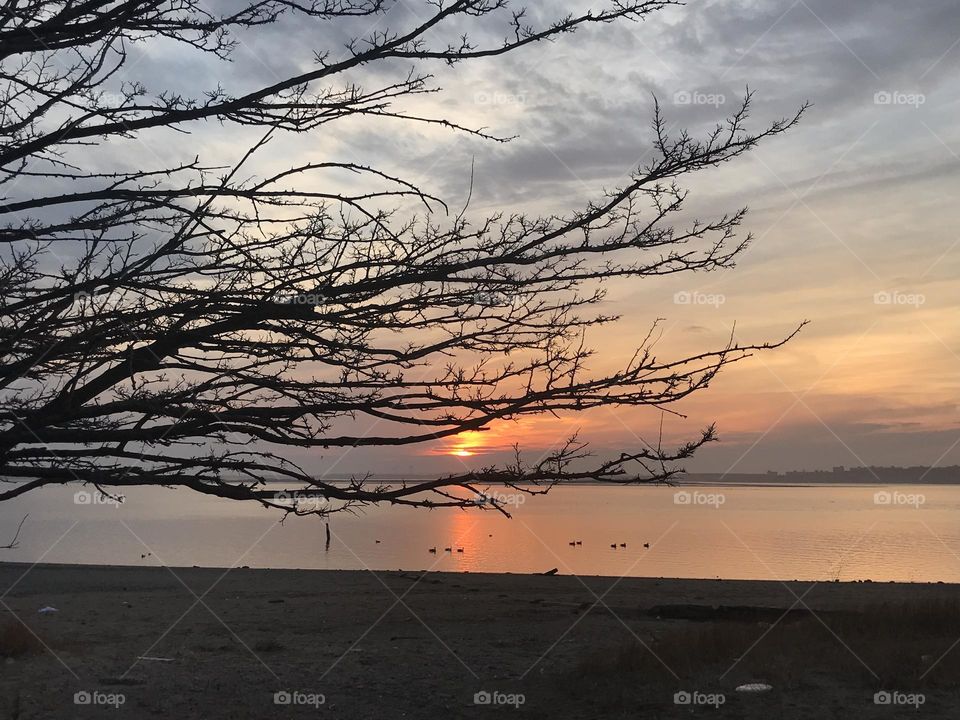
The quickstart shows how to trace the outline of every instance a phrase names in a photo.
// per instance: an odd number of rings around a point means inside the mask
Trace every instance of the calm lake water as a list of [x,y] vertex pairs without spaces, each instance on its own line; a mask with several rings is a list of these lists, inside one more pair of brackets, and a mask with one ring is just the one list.
[[0,551],[0,560],[137,565],[262,567],[531,573],[557,567],[562,574],[702,578],[909,581],[960,582],[960,486],[852,487],[654,487],[579,486],[554,488],[547,496],[527,497],[508,520],[496,512],[371,507],[359,515],[338,514],[331,517],[332,543],[325,551],[324,522],[316,517],[289,517],[281,525],[278,514],[253,505],[212,499],[183,490],[137,488],[127,491],[124,505],[74,504],[75,486],[45,489],[0,506],[0,542],[8,541],[21,517],[29,512],[18,549]]

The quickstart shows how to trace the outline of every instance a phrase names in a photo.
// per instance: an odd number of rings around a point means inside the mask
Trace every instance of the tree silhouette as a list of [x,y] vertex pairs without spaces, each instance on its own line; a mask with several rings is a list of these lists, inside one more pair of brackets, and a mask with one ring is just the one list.
[[[714,438],[713,426],[680,448],[642,447],[600,462],[576,436],[533,465],[521,461],[427,481],[334,483],[315,478],[284,455],[288,449],[408,445],[487,428],[496,421],[610,405],[664,407],[705,387],[721,368],[771,344],[727,345],[669,361],[654,355],[650,335],[622,370],[600,375],[589,373],[585,329],[616,320],[596,310],[608,277],[639,278],[730,267],[749,239],[736,236],[745,210],[678,228],[668,222],[686,198],[679,176],[725,163],[794,125],[803,111],[751,133],[745,127],[751,95],[705,138],[668,133],[659,105],[653,118],[655,153],[623,186],[561,216],[534,217],[512,209],[481,218],[454,211],[417,184],[370,166],[329,159],[259,175],[250,166],[277,137],[335,132],[339,124],[373,118],[395,133],[398,122],[435,126],[501,143],[507,139],[457,120],[405,111],[403,100],[437,91],[423,67],[501,55],[594,25],[642,19],[672,2],[612,0],[599,11],[538,24],[508,0],[434,0],[423,5],[430,15],[403,28],[385,28],[389,0],[248,0],[220,17],[196,0],[27,0],[0,7],[2,102],[0,158],[0,327],[3,355],[0,401],[0,501],[43,486],[80,481],[110,492],[131,485],[183,486],[218,497],[254,501],[298,513],[323,513],[363,503],[504,508],[481,493],[488,483],[545,488],[564,479],[636,482],[669,479],[680,461]],[[342,58],[318,50],[311,69],[241,94],[219,86],[197,97],[170,91],[152,95],[127,61],[132,44],[235,61],[236,32],[293,18],[310,37],[341,37],[345,24],[365,15],[380,21],[368,34],[351,39]],[[229,139],[251,128],[260,132],[231,167],[121,156],[135,139],[180,137],[189,147],[191,131],[213,124]],[[377,421],[376,434],[349,433],[346,420],[364,417]],[[462,29],[472,26],[503,35],[497,43],[476,42]],[[415,67],[399,79],[386,79],[399,60]]]

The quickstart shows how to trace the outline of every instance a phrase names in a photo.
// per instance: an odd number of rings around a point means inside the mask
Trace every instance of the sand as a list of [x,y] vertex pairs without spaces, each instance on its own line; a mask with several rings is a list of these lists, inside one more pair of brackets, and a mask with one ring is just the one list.
[[[870,634],[842,637],[843,619],[882,606],[925,608],[958,601],[960,587],[954,585],[729,581],[475,574],[76,566],[0,564],[1,624],[14,634],[20,618],[44,645],[0,662],[0,718],[214,718],[327,717],[345,718],[842,717],[956,717],[960,694],[950,677],[922,687],[887,687],[885,671],[873,676],[860,660],[885,648],[864,648]],[[810,650],[781,632],[809,635],[823,629],[822,650]],[[747,681],[772,684],[770,691],[748,694],[734,689]],[[721,626],[731,639],[718,643],[702,635]],[[874,703],[874,692],[891,691],[891,705]],[[941,634],[944,650],[956,639],[945,626]],[[938,646],[922,661],[930,666],[942,652]],[[952,653],[939,666],[953,672]]]

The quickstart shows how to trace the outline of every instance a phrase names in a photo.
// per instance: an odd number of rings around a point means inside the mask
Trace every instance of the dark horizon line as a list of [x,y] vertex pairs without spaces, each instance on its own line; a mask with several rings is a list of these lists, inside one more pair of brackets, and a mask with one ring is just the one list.
[[[938,466],[887,466],[871,465],[857,467],[835,466],[829,469],[805,469],[781,471],[771,470],[755,472],[706,471],[677,473],[676,479],[727,479],[746,478],[770,481],[775,478],[787,479],[795,481],[807,476],[812,476],[822,480],[827,477],[837,476],[854,477],[862,477],[873,480],[883,480],[884,475],[913,473],[919,473],[925,480],[931,475],[954,474],[960,481],[960,465]],[[359,472],[355,473],[334,473],[317,475],[315,479],[342,480],[351,480],[365,477],[369,480],[421,480],[439,477],[444,473],[394,473]]]

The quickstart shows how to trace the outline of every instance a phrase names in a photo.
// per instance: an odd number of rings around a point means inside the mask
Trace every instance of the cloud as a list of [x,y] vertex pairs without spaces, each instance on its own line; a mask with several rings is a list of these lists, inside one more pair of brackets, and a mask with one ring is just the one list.
[[[953,0],[838,2],[834,0],[705,0],[670,9],[641,23],[593,28],[501,58],[454,65],[423,64],[443,93],[397,101],[397,109],[440,116],[517,139],[502,145],[432,127],[388,120],[335,122],[306,137],[279,138],[258,169],[293,165],[306,155],[375,164],[441,193],[456,207],[466,196],[471,163],[476,163],[472,212],[569,212],[623,182],[650,150],[653,97],[660,98],[670,127],[702,132],[729,113],[747,85],[756,90],[754,127],[791,113],[806,100],[815,104],[800,127],[730,166],[689,179],[691,206],[704,215],[751,205],[747,226],[758,238],[733,272],[637,284],[611,283],[610,306],[622,310],[625,319],[607,335],[596,335],[604,357],[618,354],[623,337],[639,336],[654,318],[663,316],[678,329],[664,338],[664,354],[703,347],[703,342],[724,342],[733,324],[753,339],[777,338],[803,318],[814,320],[812,328],[787,347],[732,373],[728,393],[714,391],[728,381],[722,378],[699,400],[681,408],[698,427],[715,418],[734,420],[728,445],[710,448],[697,463],[703,469],[717,469],[763,433],[781,405],[769,405],[773,396],[790,403],[782,385],[802,389],[819,380],[856,389],[817,410],[869,462],[934,462],[948,434],[948,409],[958,407],[956,301],[946,288],[960,261],[954,220],[960,141],[955,119],[960,97],[960,6]],[[388,15],[306,30],[293,21],[243,32],[234,64],[224,64],[166,41],[133,46],[125,79],[138,78],[153,92],[168,88],[197,95],[220,84],[234,94],[314,66],[314,52],[341,53],[349,37],[389,28],[408,28],[430,9],[426,2],[391,3]],[[751,452],[748,467],[763,469],[815,462],[821,466],[852,462],[848,449],[809,416],[804,422],[775,430]],[[249,134],[202,122],[185,127],[192,135],[178,147],[212,164],[237,160]],[[902,285],[927,293],[931,303],[918,314],[874,304],[873,293]],[[679,308],[670,301],[677,288],[722,292],[728,301],[720,308]],[[355,72],[350,79],[371,86],[408,72],[410,62]],[[428,462],[413,449],[364,454],[365,463],[390,467],[398,454],[415,469]],[[471,30],[477,43],[497,43],[505,28],[499,20]],[[98,162],[143,163],[144,154],[108,147]],[[882,92],[924,96],[922,103],[877,102]],[[154,154],[177,146],[146,132],[140,138]],[[579,3],[555,1],[532,7],[532,11],[559,14]],[[590,424],[601,443],[616,433],[615,425]],[[464,28],[434,31],[430,41],[442,44]],[[530,431],[529,440],[538,447],[547,442],[548,431]]]

